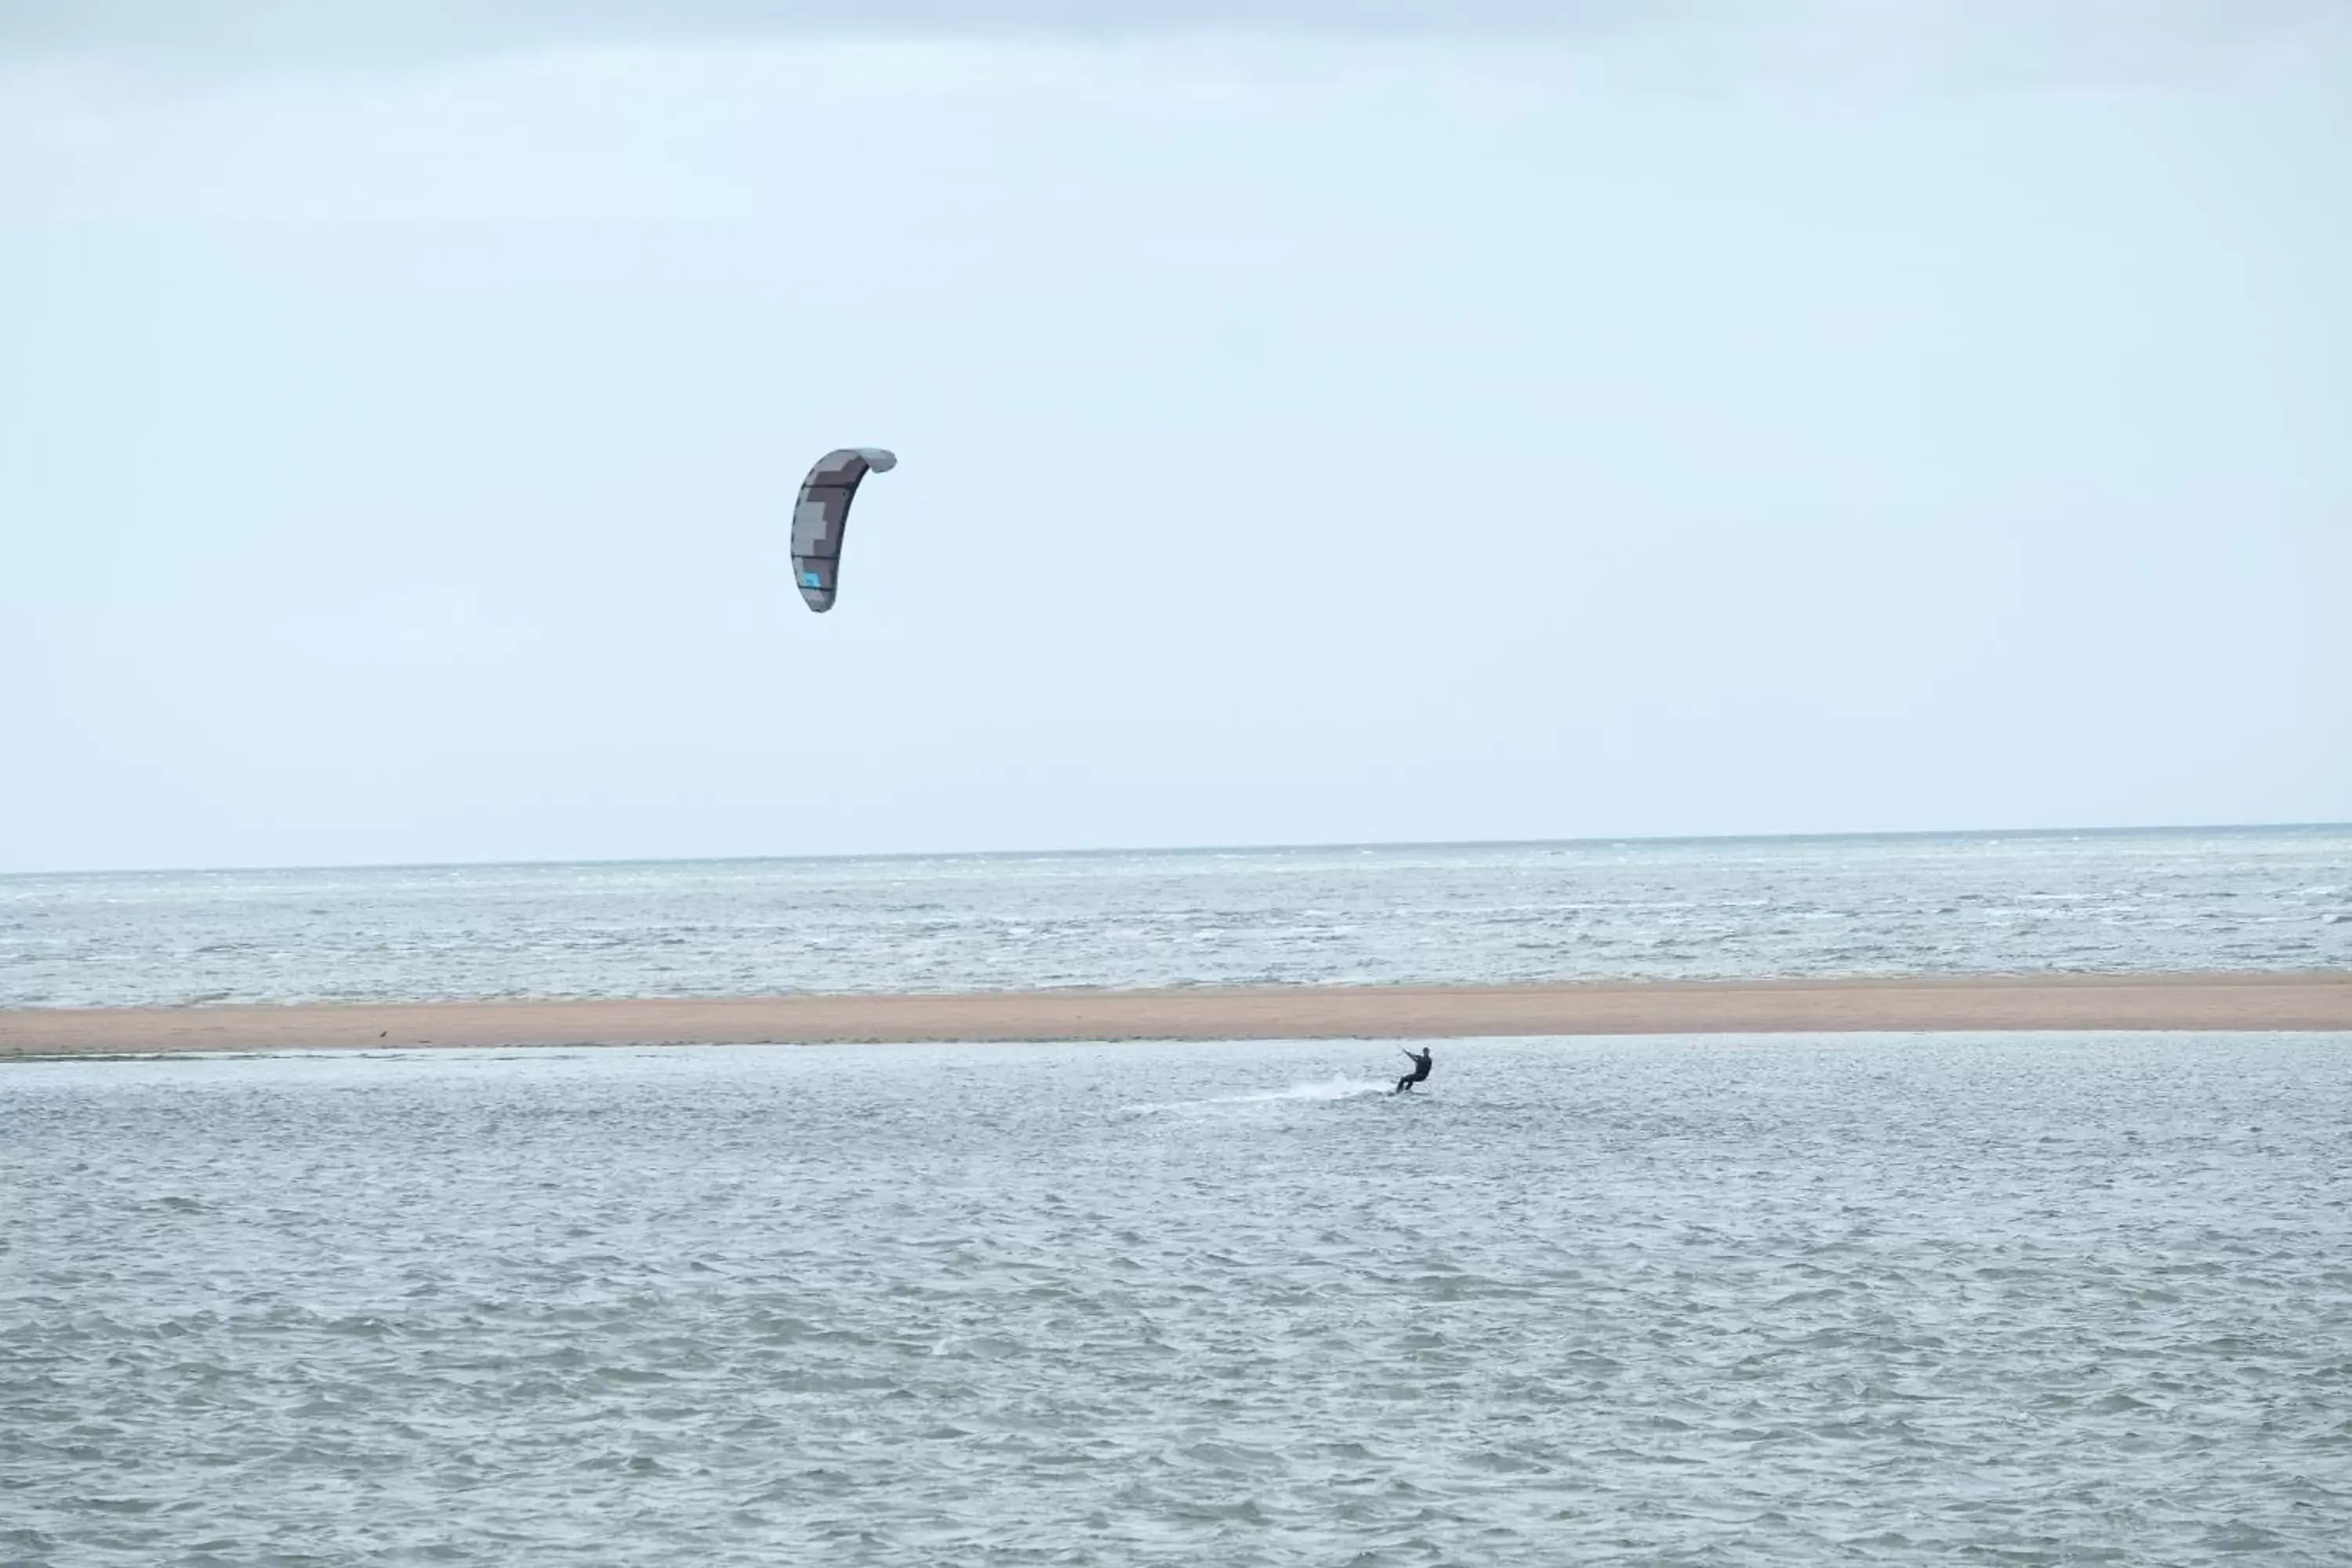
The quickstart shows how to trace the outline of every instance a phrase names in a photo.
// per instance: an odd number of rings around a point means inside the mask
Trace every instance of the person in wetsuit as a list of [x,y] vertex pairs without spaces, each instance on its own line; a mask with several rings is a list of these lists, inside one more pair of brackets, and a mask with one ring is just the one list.
[[1429,1077],[1433,1066],[1432,1047],[1425,1047],[1419,1054],[1407,1049],[1403,1052],[1415,1065],[1412,1072],[1401,1078],[1395,1092],[1402,1092]]

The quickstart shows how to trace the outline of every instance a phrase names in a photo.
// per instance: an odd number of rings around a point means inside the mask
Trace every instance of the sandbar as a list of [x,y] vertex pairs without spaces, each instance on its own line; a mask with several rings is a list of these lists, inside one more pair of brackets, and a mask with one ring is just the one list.
[[1196,1040],[1306,1038],[1429,1039],[1487,1037],[1848,1032],[2187,1031],[2352,1031],[2352,971],[1628,982],[1509,985],[1296,985],[1239,988],[1067,989],[950,994],[787,994],[731,998],[511,1000],[0,1009],[0,1057],[434,1047],[628,1046],[700,1044]]

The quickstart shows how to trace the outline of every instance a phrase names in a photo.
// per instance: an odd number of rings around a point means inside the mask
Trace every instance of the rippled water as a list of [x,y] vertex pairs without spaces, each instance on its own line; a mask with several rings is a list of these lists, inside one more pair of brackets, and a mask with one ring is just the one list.
[[1259,983],[1496,982],[1595,978],[2352,966],[2352,827],[2090,834],[1601,842],[1545,845],[0,878],[0,1005],[516,996],[716,995],[781,992]]
[[0,1063],[0,1560],[23,1563],[2344,1563],[2352,1521],[2352,1037],[2231,1037],[1442,1042],[1426,1095],[1380,1094],[1394,1050],[1357,1045],[771,1048]]

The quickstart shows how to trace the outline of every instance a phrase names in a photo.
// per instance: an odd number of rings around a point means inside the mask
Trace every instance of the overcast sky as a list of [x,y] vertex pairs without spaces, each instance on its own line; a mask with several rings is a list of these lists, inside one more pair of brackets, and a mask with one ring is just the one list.
[[[2337,4],[1916,4],[1012,3],[238,5],[56,0],[0,11],[0,869],[2352,819],[2352,11]],[[833,614],[803,608],[785,559],[792,489],[820,452],[887,444],[903,460],[860,496]]]

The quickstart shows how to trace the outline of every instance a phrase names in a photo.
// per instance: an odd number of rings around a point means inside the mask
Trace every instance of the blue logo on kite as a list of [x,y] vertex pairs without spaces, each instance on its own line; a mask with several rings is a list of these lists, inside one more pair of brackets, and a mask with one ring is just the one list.
[[801,580],[803,585],[811,588],[822,588],[824,584],[821,577],[818,574],[812,572],[803,572]]

